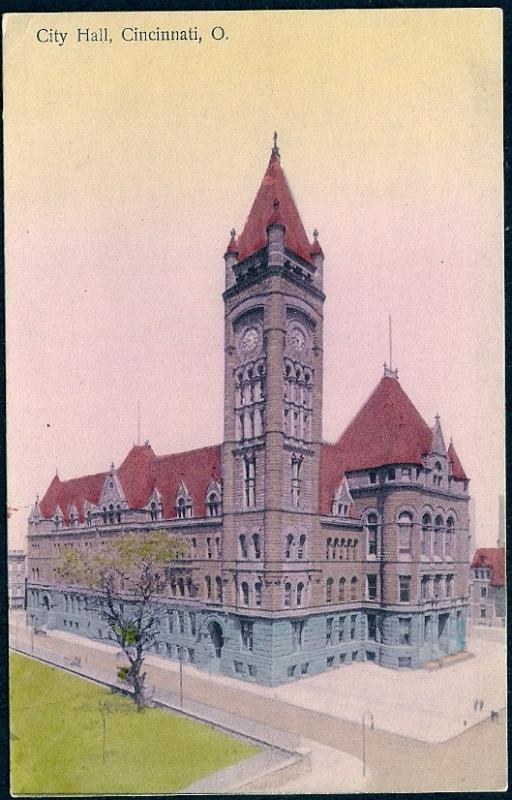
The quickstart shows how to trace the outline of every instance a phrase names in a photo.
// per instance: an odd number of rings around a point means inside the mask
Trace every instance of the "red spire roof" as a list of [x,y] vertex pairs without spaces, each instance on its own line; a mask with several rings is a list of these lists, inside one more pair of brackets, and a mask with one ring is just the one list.
[[397,379],[384,376],[372,394],[337,441],[336,445],[340,451],[347,470],[364,469],[398,463],[407,463],[422,464],[423,455],[429,452],[432,444],[432,432],[402,388]]
[[486,567],[491,569],[491,585],[497,587],[505,586],[505,548],[478,548],[475,552],[471,564],[471,568]]
[[[285,226],[285,246],[306,261],[311,262],[311,247],[281,165],[278,150],[274,146],[268,166],[246,222],[244,229],[238,240],[239,261],[244,259],[266,246],[267,242],[267,234],[266,230],[274,213],[278,209],[279,222]],[[273,205],[278,201],[278,206]]]
[[452,442],[451,441],[448,450],[448,458],[451,464],[452,470],[452,475],[455,481],[463,481],[467,480],[466,474]]

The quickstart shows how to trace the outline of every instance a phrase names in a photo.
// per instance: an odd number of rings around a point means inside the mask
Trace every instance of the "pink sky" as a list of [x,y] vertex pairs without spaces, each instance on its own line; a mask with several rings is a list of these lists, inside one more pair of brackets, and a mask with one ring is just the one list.
[[[45,490],[57,467],[62,479],[119,465],[137,436],[137,399],[142,403],[142,434],[159,454],[222,441],[223,255],[232,225],[240,232],[268,161],[273,129],[277,128],[284,167],[308,234],[318,226],[325,259],[324,439],[335,440],[380,379],[388,351],[388,314],[393,314],[394,358],[402,385],[429,424],[439,412],[447,443],[451,435],[468,474],[477,508],[477,544],[494,545],[497,536],[498,498],[504,486],[501,45],[501,14],[497,9],[305,12],[10,15],[4,20],[8,439],[8,501],[20,510],[11,518],[11,543],[22,547],[30,503]],[[198,24],[204,33],[203,43],[124,45],[118,38],[123,26],[174,28]],[[109,25],[113,45],[83,46],[71,40],[77,25]],[[45,25],[71,31],[65,47],[37,44],[34,31]],[[207,34],[213,24],[224,24],[228,40],[215,44]]]

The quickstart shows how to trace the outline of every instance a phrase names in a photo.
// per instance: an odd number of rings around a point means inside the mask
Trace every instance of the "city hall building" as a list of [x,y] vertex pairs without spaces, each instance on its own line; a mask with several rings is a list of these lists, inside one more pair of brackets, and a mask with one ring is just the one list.
[[225,674],[271,686],[366,659],[390,668],[414,668],[465,649],[468,603],[469,544],[468,533],[468,479],[452,443],[447,448],[438,416],[430,427],[415,408],[392,370],[386,367],[370,397],[335,443],[322,442],[324,257],[316,230],[309,242],[281,166],[275,139],[270,160],[241,236],[232,233],[225,255],[225,292],[224,434],[222,444],[170,455],[157,455],[149,443],[132,447],[119,467],[66,481],[55,476],[41,500],[36,501],[28,522],[28,615],[34,624],[105,639],[109,629],[88,607],[88,597],[81,587],[61,585],[54,573],[62,548],[89,549],[126,531],[162,529],[185,538],[189,554],[169,566],[167,590],[161,598],[162,620],[156,652]]

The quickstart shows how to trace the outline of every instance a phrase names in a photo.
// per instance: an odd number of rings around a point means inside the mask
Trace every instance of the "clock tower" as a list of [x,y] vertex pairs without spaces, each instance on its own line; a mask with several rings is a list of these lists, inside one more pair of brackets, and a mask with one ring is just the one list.
[[317,593],[314,562],[317,558],[318,491],[322,404],[323,255],[316,230],[310,244],[283,171],[275,135],[269,164],[240,237],[233,229],[225,256],[225,347],[224,436],[222,462],[223,482],[223,585],[225,606],[236,612],[265,620],[271,640],[274,635],[270,621],[298,602],[290,603],[288,585],[301,586],[298,606],[305,607]]

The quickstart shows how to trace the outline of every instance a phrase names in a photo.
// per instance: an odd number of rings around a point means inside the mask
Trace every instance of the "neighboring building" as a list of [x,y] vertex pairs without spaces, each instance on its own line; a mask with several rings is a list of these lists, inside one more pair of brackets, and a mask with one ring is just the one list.
[[87,609],[85,592],[57,584],[53,575],[60,550],[66,547],[89,548],[123,531],[161,528],[186,537],[190,557],[172,563],[158,652],[176,659],[179,652],[198,665],[271,686],[365,658],[388,667],[414,667],[465,648],[469,561],[468,528],[468,479],[452,444],[446,447],[438,416],[429,428],[401,387],[395,370],[387,369],[366,403],[335,444],[322,443],[324,257],[316,231],[310,244],[283,173],[276,144],[241,237],[232,232],[225,256],[225,310],[224,431],[223,444],[172,455],[156,456],[149,443],[132,448],[121,465],[106,472],[65,481],[55,476],[41,501],[36,502],[29,519],[29,603],[40,624],[99,637],[107,636],[104,626]]
[[494,548],[478,548],[473,556],[470,573],[471,622],[476,625],[504,625],[506,613],[505,562],[505,550],[502,546]]
[[22,550],[8,550],[8,602],[9,608],[14,609],[25,608],[26,559],[28,555]]

